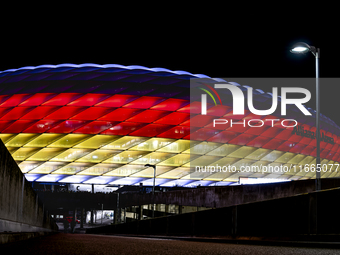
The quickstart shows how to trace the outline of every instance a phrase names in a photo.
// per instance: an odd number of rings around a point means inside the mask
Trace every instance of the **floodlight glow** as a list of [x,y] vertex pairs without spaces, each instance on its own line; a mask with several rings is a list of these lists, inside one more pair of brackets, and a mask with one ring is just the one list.
[[310,50],[306,47],[300,46],[296,47],[291,50],[293,53],[304,53]]

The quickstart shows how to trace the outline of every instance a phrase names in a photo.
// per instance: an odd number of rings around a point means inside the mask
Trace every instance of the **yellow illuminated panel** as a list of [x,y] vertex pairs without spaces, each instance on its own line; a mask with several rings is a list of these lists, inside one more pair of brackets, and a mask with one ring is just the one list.
[[7,147],[7,150],[12,154],[17,150],[20,148],[16,147]]
[[23,146],[28,147],[45,147],[53,142],[58,139],[66,135],[62,134],[51,134],[45,133],[47,134],[42,134],[32,140]]
[[294,157],[287,162],[290,164],[299,164],[306,156],[307,155],[297,154],[296,153],[295,157]]
[[151,152],[135,151],[125,151],[115,155],[104,161],[102,162],[105,163],[113,163],[122,164],[126,164],[135,160],[136,160]]
[[175,139],[159,138],[152,138],[135,146],[131,148],[131,150],[135,150],[150,151],[154,151],[165,146],[174,141],[175,141]]
[[222,158],[220,157],[215,156],[211,156],[203,155],[205,156],[200,156],[200,157],[190,162],[185,164],[184,167],[193,167],[200,166],[198,167],[205,166],[210,166],[208,165],[213,164],[218,160]]
[[195,159],[196,158],[200,156],[198,155],[183,154],[179,154],[167,159],[157,165],[172,166],[181,166],[185,164],[191,160]]
[[96,150],[92,152],[81,158],[75,161],[78,162],[86,162],[95,163],[99,163],[106,159],[115,155],[121,152],[122,151],[106,150]]
[[121,138],[121,136],[109,135],[96,135],[74,146],[74,148],[75,148],[96,149],[105,146],[105,145],[114,141],[120,138]]
[[[144,167],[144,170],[142,170],[136,173],[131,175],[131,177],[140,177],[149,178],[153,178],[154,174],[154,168],[152,167]],[[162,175],[162,174],[167,172],[174,168],[173,167],[161,166],[157,165],[156,170],[156,177],[161,177],[158,175]]]
[[69,148],[73,146],[90,137],[92,135],[82,134],[69,134],[65,136],[49,145],[48,147],[56,147]]
[[275,150],[271,152],[262,158],[261,160],[270,161],[274,161],[285,153],[285,152]]
[[219,172],[213,173],[210,175],[204,178],[204,180],[218,181],[222,181],[222,180],[227,178],[233,175],[234,173],[235,175],[235,172],[229,171],[225,172]]
[[258,149],[258,148],[246,146],[243,146],[241,147],[235,151],[231,153],[228,155],[229,157],[244,158],[252,153]]
[[53,172],[53,174],[63,174],[72,175],[84,170],[92,166],[94,164],[86,163],[71,163]]
[[310,156],[306,156],[303,160],[298,163],[298,165],[312,164],[311,163],[313,162],[314,158],[315,157]]
[[271,150],[267,149],[260,148],[256,150],[244,158],[252,159],[257,160],[258,160],[262,159],[264,156],[271,152]]
[[183,167],[181,168],[176,168],[172,170],[158,176],[158,177],[162,178],[166,178],[175,179],[181,178],[189,174],[190,174],[190,168],[187,168]]
[[136,145],[149,139],[151,138],[143,137],[125,136],[113,142],[102,147],[104,149],[123,150],[125,150],[130,148]]
[[157,164],[175,155],[175,154],[170,153],[154,152],[152,153],[150,153],[145,156],[135,160],[135,161],[132,162],[132,164]]
[[238,161],[233,164],[232,167],[234,167],[238,170],[240,170],[242,166],[242,170],[243,169],[246,169],[244,168],[250,166],[256,162],[255,160],[246,159],[242,159]]
[[275,162],[284,163],[286,163],[293,158],[294,158],[295,154],[296,155],[295,153],[287,152],[282,155],[282,156],[275,160]]
[[229,144],[225,144],[213,150],[208,153],[207,154],[207,155],[218,156],[226,156],[240,148],[242,147],[238,145]]
[[24,161],[22,162],[18,165],[23,173],[26,173],[34,169],[40,165],[44,163],[43,162],[31,161]]
[[6,145],[6,146],[13,147],[21,147],[28,142],[37,136],[39,135],[37,134],[36,134],[23,133],[19,134],[12,139],[7,142]]
[[129,176],[142,170],[146,168],[144,165],[125,165],[111,171],[103,175],[112,176]]
[[88,168],[83,171],[77,173],[77,175],[93,175],[97,176],[102,175],[106,173],[115,169],[116,168],[120,167],[122,165],[114,164],[97,164]]
[[177,153],[179,153],[186,150],[190,149],[190,146],[193,146],[199,143],[200,142],[195,142],[188,140],[178,140],[174,142],[173,142],[166,146],[156,151],[162,152]]
[[69,149],[63,152],[51,159],[51,161],[62,161],[71,162],[83,157],[89,153],[93,151],[94,150],[88,149]]
[[223,169],[227,169],[228,166],[230,166],[240,160],[242,159],[239,158],[238,158],[225,157],[221,158],[215,162],[214,161],[215,166],[217,165],[221,167],[221,168],[226,167]]
[[13,159],[18,161],[22,161],[26,159],[39,150],[41,148],[19,148],[19,149],[15,151],[12,155]]
[[45,162],[28,173],[46,174],[48,174],[62,167],[68,163],[62,162]]
[[201,143],[196,145],[189,149],[183,152],[184,153],[198,154],[201,155],[205,154],[223,145],[219,143],[207,142],[201,142]]
[[0,134],[0,138],[4,144],[16,135],[14,134]]
[[53,157],[66,150],[67,149],[61,148],[44,148],[42,149],[33,155],[29,158],[28,159],[28,160],[37,161],[47,161]]

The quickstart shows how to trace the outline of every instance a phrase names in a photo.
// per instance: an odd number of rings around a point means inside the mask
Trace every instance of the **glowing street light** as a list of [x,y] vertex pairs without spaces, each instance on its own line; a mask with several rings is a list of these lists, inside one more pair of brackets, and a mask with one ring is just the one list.
[[316,61],[316,137],[317,147],[316,168],[316,190],[320,190],[321,188],[321,184],[320,179],[321,175],[320,172],[321,168],[320,161],[320,95],[319,74],[319,67],[320,49],[313,46],[311,46],[303,42],[298,42],[300,43],[295,44],[291,50],[290,51],[297,54],[306,53],[310,51],[315,57]]

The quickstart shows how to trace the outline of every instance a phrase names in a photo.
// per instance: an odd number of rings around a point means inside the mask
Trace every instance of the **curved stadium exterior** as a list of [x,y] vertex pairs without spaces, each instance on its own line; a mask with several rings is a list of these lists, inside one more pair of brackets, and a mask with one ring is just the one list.
[[[268,178],[286,180],[293,180],[315,178],[315,171],[295,171],[315,165],[316,149],[316,141],[304,133],[315,132],[315,111],[311,119],[291,110],[290,117],[299,120],[299,130],[280,126],[265,125],[261,128],[231,127],[221,130],[212,128],[208,123],[212,119],[230,116],[231,106],[210,105],[204,121],[196,121],[190,102],[190,78],[204,78],[205,82],[213,84],[222,80],[202,75],[196,75],[182,71],[171,71],[167,69],[136,66],[81,64],[83,65],[64,64],[27,67],[0,72],[0,137],[29,181],[72,183],[124,185],[153,185],[153,167],[146,168],[145,164],[156,165],[156,185],[163,186],[231,185],[237,183],[240,177]],[[330,139],[321,142],[321,164],[327,167],[327,171],[321,172],[321,178],[336,177],[340,175],[334,166],[340,162],[340,129],[336,124],[325,116],[321,116],[321,124],[322,134]],[[202,176],[194,174],[195,166],[204,165],[232,165],[236,171],[206,173]],[[242,165],[253,166],[285,166],[288,171],[264,172],[239,171]],[[254,100],[262,102],[270,100],[268,94],[256,89]],[[239,121],[250,117],[247,113],[243,116],[233,116]],[[244,91],[246,87],[233,83]]]

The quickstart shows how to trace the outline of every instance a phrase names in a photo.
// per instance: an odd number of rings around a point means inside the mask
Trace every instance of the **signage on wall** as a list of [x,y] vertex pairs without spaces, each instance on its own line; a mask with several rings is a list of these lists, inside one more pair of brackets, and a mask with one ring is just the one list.
[[[305,130],[303,126],[295,126],[292,132],[292,135],[295,134],[300,136],[309,138],[316,139],[316,133],[312,131],[308,130]],[[321,132],[320,137],[320,141],[323,141],[331,144],[335,144],[334,139],[331,137],[325,135],[325,133]]]

